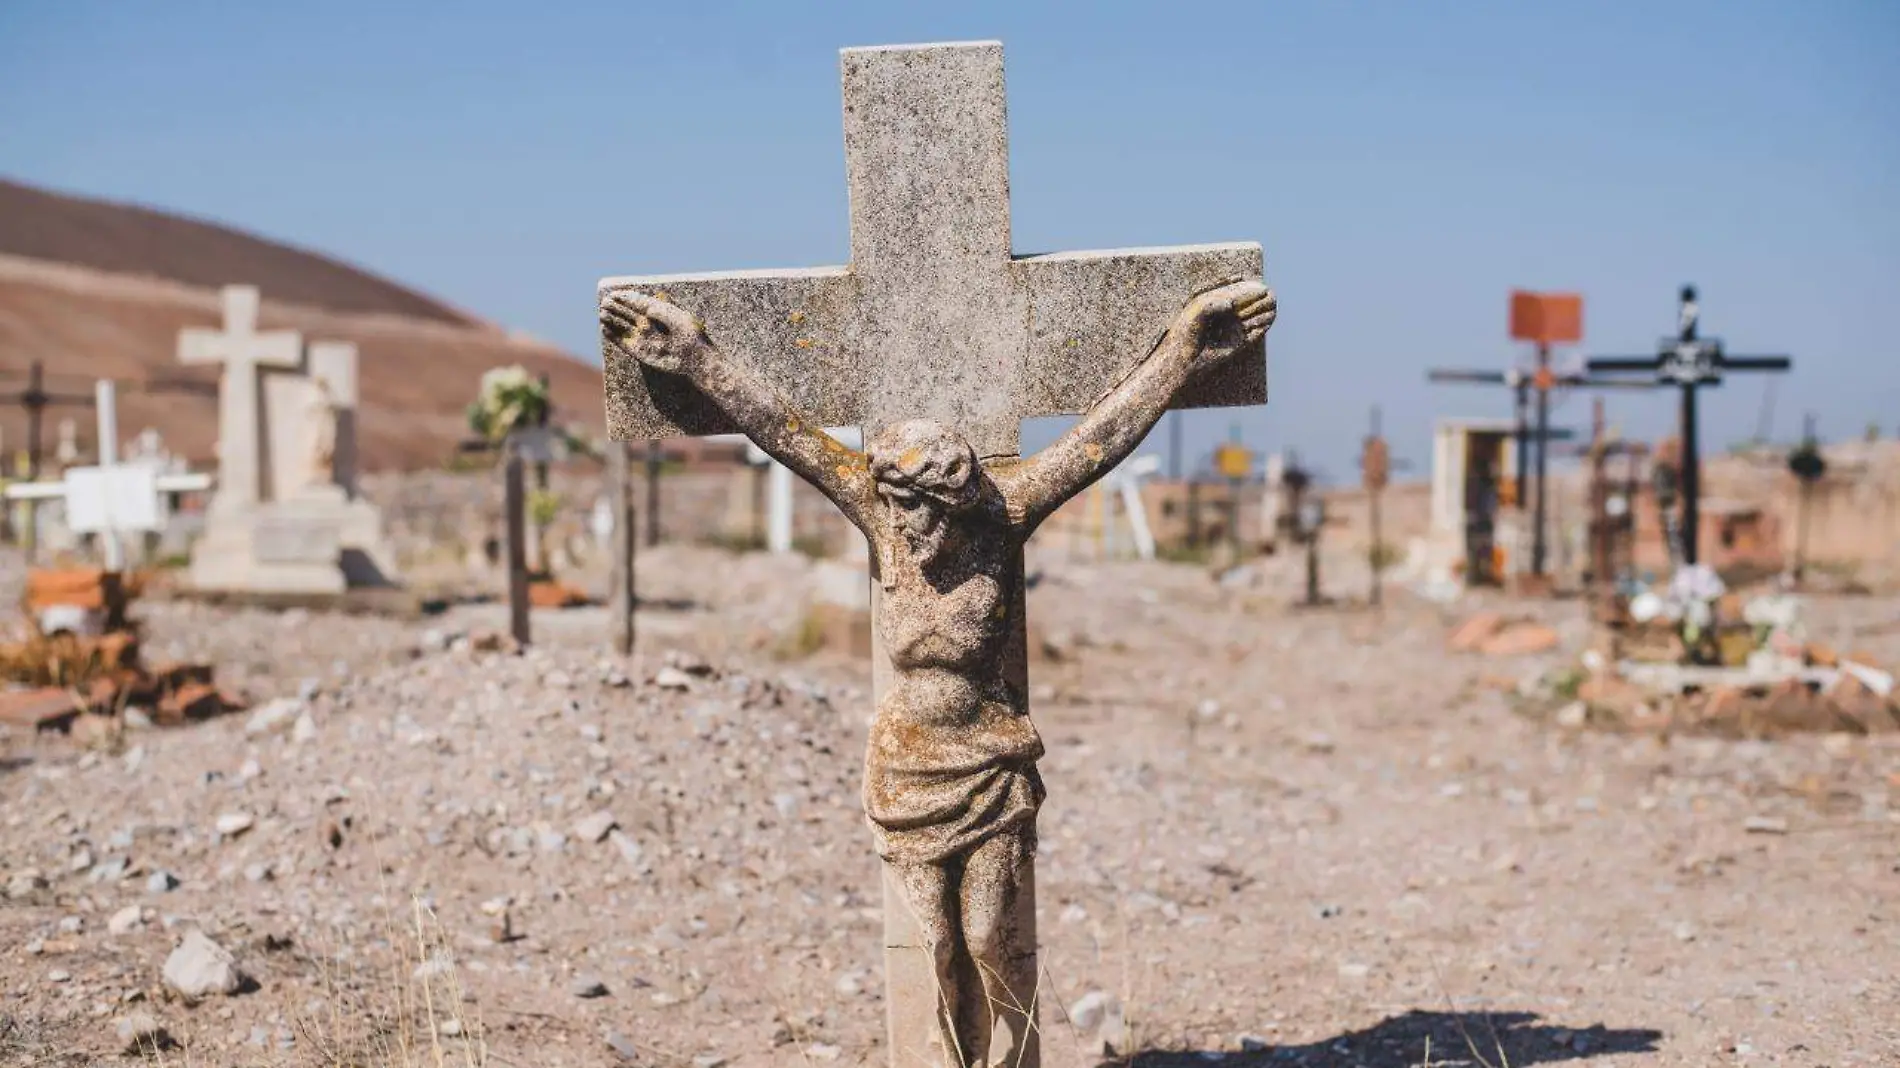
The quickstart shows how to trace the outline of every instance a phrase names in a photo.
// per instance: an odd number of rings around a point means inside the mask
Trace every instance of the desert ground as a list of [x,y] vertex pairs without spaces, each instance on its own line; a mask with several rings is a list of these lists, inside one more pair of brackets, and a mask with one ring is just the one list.
[[[206,657],[254,710],[175,729],[133,729],[94,748],[13,730],[0,746],[0,1061],[20,1065],[660,1065],[883,1065],[879,875],[856,795],[869,706],[869,664],[838,652],[791,656],[810,565],[802,559],[667,546],[641,555],[638,652],[613,658],[598,609],[536,615],[536,643],[523,654],[490,648],[503,611],[472,603],[419,619],[266,612],[147,599],[139,607],[148,659]],[[1575,601],[1519,602],[1559,630],[1563,651],[1523,659],[1451,655],[1445,635],[1484,598],[1441,607],[1394,588],[1384,605],[1298,609],[1295,562],[1273,561],[1244,589],[1182,564],[1074,564],[1032,557],[1033,709],[1047,747],[1039,871],[1046,1064],[1355,1066],[1891,1066],[1900,1063],[1900,737],[1811,735],[1760,741],[1624,735],[1560,727],[1523,696],[1527,683],[1583,649],[1589,626]],[[1900,665],[1900,597],[1814,598],[1810,623],[1819,636]],[[185,1003],[160,981],[169,953],[194,929],[228,950],[247,979],[238,993]],[[1343,567],[1330,573],[1337,594],[1360,576]]]

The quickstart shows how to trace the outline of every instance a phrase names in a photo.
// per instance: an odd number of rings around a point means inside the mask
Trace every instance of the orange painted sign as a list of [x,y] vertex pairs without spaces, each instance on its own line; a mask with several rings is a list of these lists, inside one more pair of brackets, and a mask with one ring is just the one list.
[[1580,293],[1539,293],[1519,290],[1512,292],[1510,300],[1510,334],[1513,339],[1546,345],[1579,342],[1582,338],[1582,303]]

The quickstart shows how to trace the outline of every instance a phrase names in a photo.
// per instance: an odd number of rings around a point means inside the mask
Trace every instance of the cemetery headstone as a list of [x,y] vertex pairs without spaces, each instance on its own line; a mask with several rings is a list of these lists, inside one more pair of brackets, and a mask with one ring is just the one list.
[[[849,268],[609,279],[600,288],[607,415],[616,439],[740,431],[831,498],[871,542],[877,713],[866,763],[864,803],[884,866],[890,1063],[1039,1065],[1033,856],[1042,744],[1028,717],[1023,543],[1044,517],[1126,457],[1168,407],[1261,403],[1265,398],[1263,334],[1275,314],[1255,244],[1016,257],[1010,252],[1002,46],[992,43],[845,50],[841,56],[853,264]],[[1085,417],[1052,446],[1025,461],[1017,458],[1021,419],[1079,412]],[[831,424],[864,427],[866,450],[852,450],[820,429]]]
[[184,363],[221,363],[218,486],[207,513],[205,533],[192,549],[190,579],[197,589],[254,593],[339,594],[350,588],[393,585],[397,572],[380,511],[356,493],[357,350],[347,342],[319,341],[305,346],[300,333],[256,330],[259,296],[254,286],[226,286],[223,329],[188,328],[179,335],[179,357]]

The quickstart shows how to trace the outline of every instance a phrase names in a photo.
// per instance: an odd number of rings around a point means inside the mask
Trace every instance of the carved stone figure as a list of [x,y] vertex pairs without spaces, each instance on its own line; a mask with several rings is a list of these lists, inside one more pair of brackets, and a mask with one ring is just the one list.
[[848,449],[790,404],[751,367],[724,355],[695,316],[653,295],[624,291],[602,296],[603,334],[641,365],[688,381],[765,451],[825,493],[869,540],[880,595],[877,624],[892,675],[871,727],[863,784],[863,805],[883,859],[894,871],[923,930],[935,963],[943,1048],[963,1064],[988,1064],[994,1007],[1015,999],[999,977],[1009,972],[1019,874],[1035,851],[1035,815],[1045,793],[1035,765],[1044,749],[1005,663],[1009,637],[1021,623],[1021,545],[1053,510],[1125,459],[1193,377],[1259,340],[1275,319],[1276,298],[1258,279],[1225,283],[1190,300],[1146,357],[1056,442],[1031,458],[982,461],[957,428],[926,419],[868,428],[864,452]]
[[339,406],[328,381],[321,377],[314,377],[310,380],[313,387],[307,409],[304,414],[306,471],[307,485],[320,488],[335,482],[335,471]]

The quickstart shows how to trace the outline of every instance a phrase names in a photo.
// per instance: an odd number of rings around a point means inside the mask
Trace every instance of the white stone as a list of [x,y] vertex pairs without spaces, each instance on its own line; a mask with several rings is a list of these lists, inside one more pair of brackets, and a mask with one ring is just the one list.
[[254,825],[255,819],[251,814],[240,812],[222,814],[216,819],[215,830],[220,836],[229,837],[235,837],[249,831]]
[[144,921],[141,907],[137,905],[130,905],[114,913],[109,919],[107,927],[109,933],[116,936],[123,936],[133,933],[142,928]]
[[291,725],[303,710],[302,703],[291,698],[277,698],[255,710],[247,720],[245,730],[247,734],[255,736],[271,733]]
[[230,953],[199,931],[194,929],[187,932],[182,942],[165,961],[162,978],[168,987],[190,1001],[214,995],[228,995],[236,992],[243,984],[243,976]]
[[577,821],[573,829],[575,837],[589,844],[599,843],[607,838],[617,827],[617,823],[611,813],[604,811],[597,811]]

